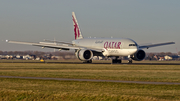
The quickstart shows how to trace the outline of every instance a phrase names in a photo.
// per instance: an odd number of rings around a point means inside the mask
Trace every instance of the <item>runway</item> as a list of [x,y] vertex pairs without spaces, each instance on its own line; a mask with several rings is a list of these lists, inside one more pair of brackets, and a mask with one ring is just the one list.
[[39,77],[26,77],[12,76],[0,76],[0,78],[11,78],[26,79],[33,79],[46,80],[50,80],[65,81],[73,81],[88,82],[107,82],[122,83],[126,83],[141,84],[147,84],[162,85],[180,85],[180,83],[170,82],[153,82],[139,81],[128,81],[114,80],[100,80],[86,79],[77,79],[63,78],[53,78]]
[[[31,62],[27,61],[27,62],[26,61],[20,62],[12,62],[14,61],[10,62],[9,61],[7,62],[2,62],[0,63],[41,63],[54,64],[111,64],[113,63],[99,62],[90,63],[76,62]],[[157,63],[154,62],[150,63],[130,63],[132,64],[126,63],[121,63],[117,64],[115,63],[112,65],[180,65],[180,63],[167,63],[169,62],[163,63]]]

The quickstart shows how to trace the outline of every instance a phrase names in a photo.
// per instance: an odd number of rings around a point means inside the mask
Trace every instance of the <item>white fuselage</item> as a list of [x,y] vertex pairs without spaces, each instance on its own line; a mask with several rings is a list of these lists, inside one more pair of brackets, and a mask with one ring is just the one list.
[[125,38],[82,38],[84,39],[80,39],[72,41],[72,43],[76,46],[86,47],[91,48],[98,49],[102,49],[105,51],[102,54],[105,56],[125,56],[132,55],[137,52],[138,48],[138,46],[136,42],[131,39]]

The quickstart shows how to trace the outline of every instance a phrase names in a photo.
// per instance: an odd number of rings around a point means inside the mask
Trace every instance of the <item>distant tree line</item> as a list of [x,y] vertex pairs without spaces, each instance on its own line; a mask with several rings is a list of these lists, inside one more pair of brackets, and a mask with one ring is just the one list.
[[178,59],[178,55],[180,55],[180,52],[176,53],[166,52],[162,52],[158,53],[147,53],[147,59],[151,60],[152,59],[153,60],[158,58],[156,57],[161,57],[168,56],[173,57],[177,59]]
[[[165,52],[161,52],[159,53],[148,53],[146,54],[150,57],[152,57],[156,55],[161,56],[166,56],[166,55],[170,56],[177,55],[177,53]],[[178,53],[179,55],[180,53],[180,52]]]
[[[31,55],[39,56],[40,57],[48,54],[52,56],[52,55],[57,56],[63,56],[61,57],[65,59],[65,56],[70,55],[74,55],[74,52],[72,51],[63,51],[49,52],[35,51],[1,51],[0,49],[0,55],[28,55],[26,54]],[[177,55],[177,53],[165,52],[161,52],[159,53],[147,53],[147,57],[150,58],[154,58],[155,55],[162,57],[168,55],[169,56],[173,56]],[[180,51],[179,50],[178,55],[180,55]]]
[[65,60],[65,56],[68,55],[74,55],[74,52],[68,51],[60,51],[62,52],[58,51],[54,52],[49,52],[35,51],[1,51],[0,49],[0,55],[33,55],[41,57],[45,55],[50,54],[52,57],[52,55],[57,56],[62,56]]
[[[24,55],[31,54],[35,55],[40,56],[47,54],[58,55],[56,56],[70,55],[74,55],[74,52],[70,51],[63,51],[49,52],[35,51],[1,51],[0,49],[0,55]],[[167,56],[177,55],[177,53],[165,52],[161,52],[159,53],[147,53],[148,56],[152,56],[157,55],[162,56],[169,55]],[[180,51],[179,50],[178,55],[180,55]]]

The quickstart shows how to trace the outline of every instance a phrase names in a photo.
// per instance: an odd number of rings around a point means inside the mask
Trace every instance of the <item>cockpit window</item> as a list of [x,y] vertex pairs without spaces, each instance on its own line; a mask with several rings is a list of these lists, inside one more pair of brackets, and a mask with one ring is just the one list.
[[138,46],[135,44],[129,44],[129,46]]

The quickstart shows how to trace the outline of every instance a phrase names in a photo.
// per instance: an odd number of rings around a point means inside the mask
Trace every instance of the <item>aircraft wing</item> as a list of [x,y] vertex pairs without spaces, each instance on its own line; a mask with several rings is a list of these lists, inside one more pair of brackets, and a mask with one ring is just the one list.
[[15,41],[6,40],[6,42],[10,43],[21,44],[29,45],[42,47],[43,48],[52,48],[65,50],[76,49],[76,50],[81,49],[87,49],[98,52],[103,52],[104,50],[103,49],[95,48],[88,47],[74,46],[69,46],[69,44],[61,44],[46,42],[38,42],[40,43],[29,42]]
[[167,42],[165,43],[152,44],[144,45],[139,45],[139,48],[143,49],[141,48],[148,48],[146,49],[153,47],[161,46],[164,45],[175,44],[175,42]]
[[49,42],[53,43],[51,42],[55,43],[59,43],[64,44],[72,45],[74,44],[70,43],[60,41],[48,40],[44,39],[46,40],[43,41]]

